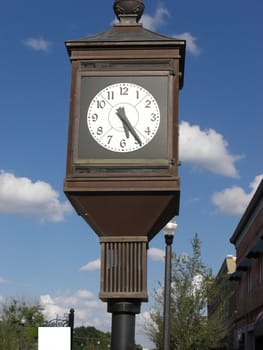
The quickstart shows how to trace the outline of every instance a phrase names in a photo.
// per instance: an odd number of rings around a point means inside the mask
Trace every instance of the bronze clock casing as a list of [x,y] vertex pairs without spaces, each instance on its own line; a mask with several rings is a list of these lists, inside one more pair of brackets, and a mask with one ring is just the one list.
[[[121,236],[148,236],[149,240],[154,237],[169,220],[179,212],[180,183],[178,173],[178,93],[183,84],[185,41],[162,36],[147,30],[138,25],[116,25],[108,31],[96,36],[68,42],[66,44],[72,65],[72,74],[67,163],[67,170],[64,185],[64,191],[79,215],[83,217],[100,237]],[[133,152],[123,153],[113,152],[98,145],[88,132],[86,120],[87,111],[90,101],[100,89],[117,82],[128,82],[140,85],[149,91],[157,101],[160,109],[160,126],[156,135],[145,147]]]

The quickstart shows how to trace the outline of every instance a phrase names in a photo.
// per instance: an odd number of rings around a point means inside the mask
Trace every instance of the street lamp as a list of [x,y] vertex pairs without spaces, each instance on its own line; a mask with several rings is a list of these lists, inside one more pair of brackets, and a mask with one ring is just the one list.
[[170,303],[171,295],[170,297],[171,289],[171,264],[172,246],[173,240],[177,227],[176,221],[170,221],[163,229],[164,236],[166,245],[165,258],[165,269],[164,292],[164,298],[163,321],[163,350],[170,350]]

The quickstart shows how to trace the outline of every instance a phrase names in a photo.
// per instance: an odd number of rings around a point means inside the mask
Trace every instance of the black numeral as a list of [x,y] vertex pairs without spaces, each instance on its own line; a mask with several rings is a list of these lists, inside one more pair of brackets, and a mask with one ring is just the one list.
[[151,100],[146,100],[145,108],[150,108],[151,106]]
[[128,87],[124,86],[121,86],[120,89],[120,95],[124,96],[122,95],[128,95]]
[[157,117],[156,119],[156,114],[155,113],[151,113],[151,117],[150,121],[152,121],[152,122],[156,121]]
[[92,115],[91,118],[93,122],[96,122],[98,119],[98,113],[97,115],[96,113]]
[[114,91],[107,91],[107,99],[109,100],[113,100],[114,98]]
[[120,142],[120,146],[121,148],[125,148],[126,146],[126,140],[124,139],[123,138]]
[[108,143],[109,145],[113,137],[113,135],[109,135],[107,137],[108,139]]
[[102,128],[101,126],[97,128],[97,135],[99,136],[103,134],[103,126]]
[[150,127],[148,127],[143,131],[148,135],[150,135],[151,132]]
[[98,99],[97,104],[97,108],[99,108],[103,109],[105,107],[106,103],[104,100],[100,100],[100,102]]

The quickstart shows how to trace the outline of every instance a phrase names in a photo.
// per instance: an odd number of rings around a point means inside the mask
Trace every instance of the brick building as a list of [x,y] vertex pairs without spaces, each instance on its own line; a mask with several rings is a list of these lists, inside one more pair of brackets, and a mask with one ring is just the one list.
[[235,302],[236,295],[235,291],[236,285],[230,281],[230,277],[236,270],[236,257],[231,255],[227,255],[221,266],[216,278],[218,283],[217,293],[209,303],[208,306],[208,318],[211,319],[214,315],[218,314],[222,322],[226,328],[226,333],[224,336],[211,350],[232,350],[233,338],[233,316],[235,313],[236,300]]
[[263,350],[263,179],[249,204],[229,242],[235,245],[237,261],[236,271],[232,274],[231,279],[235,281],[236,285],[236,298],[234,326],[234,349],[245,350]]

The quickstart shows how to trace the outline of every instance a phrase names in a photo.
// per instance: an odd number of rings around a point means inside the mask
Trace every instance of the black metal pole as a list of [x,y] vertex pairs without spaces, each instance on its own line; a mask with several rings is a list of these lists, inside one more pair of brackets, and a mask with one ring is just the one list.
[[112,318],[111,341],[111,350],[134,350],[135,346],[135,320],[136,314],[140,313],[141,302],[127,301],[122,301],[118,302],[112,301],[114,302],[108,302],[108,312],[112,313]]
[[170,350],[170,304],[171,282],[171,259],[172,251],[173,235],[165,235],[166,250],[165,257],[165,271],[164,292],[164,300],[163,321],[163,350]]
[[72,350],[73,348],[73,343],[74,327],[74,311],[76,311],[72,308],[73,309],[70,309],[68,322],[69,324],[70,329],[71,327],[71,340],[70,349]]

